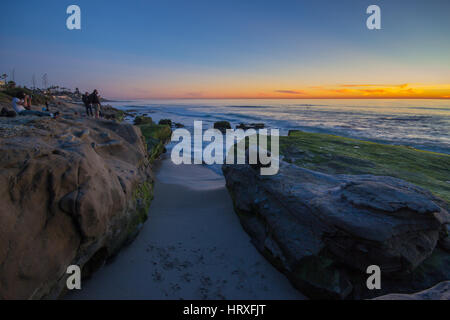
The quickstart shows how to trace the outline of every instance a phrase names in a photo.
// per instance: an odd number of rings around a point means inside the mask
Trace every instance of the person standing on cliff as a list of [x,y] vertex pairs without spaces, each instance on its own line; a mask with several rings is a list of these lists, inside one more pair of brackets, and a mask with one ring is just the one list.
[[95,118],[98,119],[99,119],[101,107],[100,99],[98,95],[98,91],[96,90],[94,90],[92,94],[90,96],[90,101],[95,111]]
[[82,100],[85,106],[86,110],[86,115],[89,117],[93,117],[92,105],[90,100],[90,96],[88,92],[84,92],[86,93],[82,96]]

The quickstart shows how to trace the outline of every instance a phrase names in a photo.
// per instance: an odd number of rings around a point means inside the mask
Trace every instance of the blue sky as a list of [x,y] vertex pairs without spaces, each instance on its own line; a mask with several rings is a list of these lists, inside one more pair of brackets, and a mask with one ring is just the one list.
[[[63,1],[16,1],[2,1],[1,7],[4,14],[0,24],[0,72],[9,73],[14,67],[17,82],[30,86],[33,73],[39,80],[44,72],[48,74],[50,83],[85,89],[97,87],[110,97],[208,97],[257,93],[347,83],[423,83],[433,85],[450,83],[450,0],[419,1],[411,0],[358,0],[220,1],[175,0],[147,1],[87,1],[83,0]],[[70,31],[66,29],[66,8],[73,3],[79,5],[82,11],[82,31]],[[366,9],[371,4],[378,4],[382,10],[382,30],[370,31],[365,27]]]

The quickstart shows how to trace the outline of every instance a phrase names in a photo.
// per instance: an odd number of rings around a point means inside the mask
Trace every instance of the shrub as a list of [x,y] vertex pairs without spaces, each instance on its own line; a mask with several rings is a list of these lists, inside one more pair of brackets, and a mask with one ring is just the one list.
[[12,99],[12,98],[17,96],[18,94],[22,92],[27,95],[32,96],[32,105],[41,105],[52,100],[52,98],[43,94],[34,92],[31,90],[27,88],[13,87],[15,88],[9,88],[3,91],[3,93],[7,95]]

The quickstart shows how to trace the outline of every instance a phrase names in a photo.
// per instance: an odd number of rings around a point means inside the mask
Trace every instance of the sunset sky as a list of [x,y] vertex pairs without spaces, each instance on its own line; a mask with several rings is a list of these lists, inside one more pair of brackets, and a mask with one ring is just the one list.
[[[285,0],[221,0],[187,0],[129,1],[77,0],[32,1],[16,0],[1,2],[0,39],[0,72],[9,74],[15,68],[15,81],[22,85],[30,86],[33,73],[40,87],[43,73],[48,73],[49,83],[84,90],[97,88],[103,96],[122,99],[145,98],[450,98],[450,0],[444,0]],[[72,4],[80,5],[82,12],[82,31],[69,31],[66,27],[66,8]],[[382,30],[371,31],[366,28],[366,8],[372,4],[380,5],[382,12]]]

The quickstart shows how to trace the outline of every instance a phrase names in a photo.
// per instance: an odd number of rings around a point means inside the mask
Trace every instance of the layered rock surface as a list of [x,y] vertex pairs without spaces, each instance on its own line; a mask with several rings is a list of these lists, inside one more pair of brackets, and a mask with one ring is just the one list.
[[374,300],[450,300],[450,281],[446,281],[441,283],[440,283],[435,286],[431,288],[417,293],[411,294],[391,294],[375,298]]
[[[293,284],[303,293],[313,298],[366,298],[392,292],[413,292],[428,288],[441,281],[450,279],[450,254],[435,248],[444,227],[450,220],[446,209],[439,205],[443,202],[427,191],[402,180],[390,177],[367,175],[327,175],[282,162],[279,173],[274,176],[260,176],[258,167],[246,165],[224,165],[223,170],[236,210],[246,231],[250,234],[256,247],[276,266],[287,275]],[[369,291],[366,286],[366,268],[371,265],[378,265],[383,273],[382,290]]]
[[140,130],[132,125],[100,120],[83,119],[72,112],[81,108],[67,106],[60,119],[29,117],[19,117],[0,124],[0,299],[33,299],[58,297],[64,290],[67,266],[74,264],[81,266],[85,275],[96,269],[108,257],[116,253],[121,246],[136,235],[140,225],[146,218],[152,195],[152,174],[144,141]]

